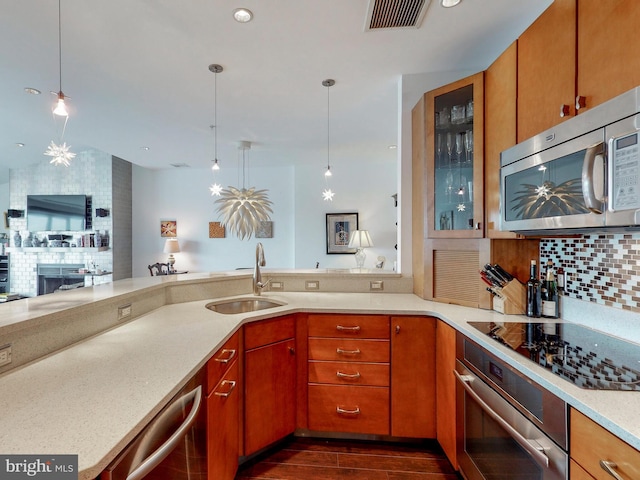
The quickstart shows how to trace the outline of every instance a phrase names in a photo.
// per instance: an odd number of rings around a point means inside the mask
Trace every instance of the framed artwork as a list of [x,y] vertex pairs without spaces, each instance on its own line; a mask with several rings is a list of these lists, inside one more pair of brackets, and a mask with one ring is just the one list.
[[352,232],[358,229],[358,213],[328,213],[326,216],[326,248],[327,254],[354,254],[357,249],[348,247]]
[[6,229],[9,229],[10,227],[9,223],[8,212],[4,212],[4,224]]
[[259,227],[256,231],[255,236],[257,238],[273,238],[273,221],[261,221]]
[[221,222],[209,222],[209,238],[225,238],[225,229],[224,225],[221,224]]
[[177,237],[177,222],[174,220],[161,220],[161,237]]

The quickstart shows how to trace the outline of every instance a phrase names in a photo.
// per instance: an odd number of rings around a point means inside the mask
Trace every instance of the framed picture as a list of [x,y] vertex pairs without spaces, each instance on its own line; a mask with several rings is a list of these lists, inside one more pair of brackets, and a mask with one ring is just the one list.
[[358,229],[358,213],[328,213],[326,216],[326,242],[327,254],[354,254],[357,249],[348,247],[352,232]]
[[173,220],[161,220],[161,237],[177,237],[177,222]]
[[256,238],[273,238],[273,221],[261,221],[258,229],[256,230],[255,235]]
[[209,222],[209,238],[225,238],[225,227],[220,223],[222,222]]

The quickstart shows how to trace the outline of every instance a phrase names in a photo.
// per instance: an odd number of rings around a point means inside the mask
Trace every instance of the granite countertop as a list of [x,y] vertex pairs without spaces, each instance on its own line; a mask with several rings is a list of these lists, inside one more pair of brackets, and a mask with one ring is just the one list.
[[466,323],[470,321],[524,321],[524,317],[502,315],[494,312],[426,301],[412,294],[288,292],[262,294],[287,305],[250,314],[224,315],[207,310],[205,306],[211,299],[166,305],[119,326],[0,376],[0,445],[2,454],[50,454],[71,453],[79,455],[79,480],[95,478],[159,411],[183,385],[243,323],[294,312],[370,313],[432,315],[443,320],[525,374],[635,447],[640,449],[640,422],[634,417],[640,410],[640,396],[633,392],[583,390],[565,381],[488,338]]

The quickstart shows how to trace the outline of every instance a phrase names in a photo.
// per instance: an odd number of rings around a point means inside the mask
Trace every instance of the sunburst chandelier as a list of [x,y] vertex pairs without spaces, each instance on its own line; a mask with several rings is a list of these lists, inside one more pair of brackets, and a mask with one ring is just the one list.
[[58,129],[58,144],[52,141],[43,155],[52,157],[50,163],[57,166],[62,165],[68,167],[75,154],[70,151],[70,145],[67,146],[63,139],[68,119],[68,111],[65,102],[65,95],[62,90],[62,58],[61,35],[61,0],[58,1],[58,19],[59,33],[58,37],[59,51],[59,90],[56,95],[57,99],[52,112],[55,125],[62,124]]
[[268,198],[266,189],[258,190],[254,187],[246,188],[245,184],[248,174],[248,164],[245,157],[246,153],[251,147],[251,142],[242,141],[239,147],[242,152],[242,188],[237,188],[230,186],[222,190],[219,199],[214,202],[218,205],[218,212],[223,216],[221,223],[228,231],[242,240],[251,238],[260,227],[262,222],[270,220],[270,214],[274,213],[271,207],[272,203]]
[[322,81],[322,85],[327,88],[327,167],[324,175],[325,181],[325,189],[322,193],[324,201],[332,201],[335,194],[331,189],[329,185],[329,180],[332,175],[330,163],[330,104],[329,91],[331,86],[335,85],[335,80],[331,79],[327,79]]
[[214,177],[214,182],[210,187],[211,196],[220,196],[223,189],[221,185],[216,182],[216,175],[220,168],[217,156],[217,126],[218,128],[217,119],[217,74],[223,71],[223,67],[218,64],[211,64],[208,68],[214,75],[214,123],[209,127],[212,129],[214,137],[214,158],[212,166],[212,169]]

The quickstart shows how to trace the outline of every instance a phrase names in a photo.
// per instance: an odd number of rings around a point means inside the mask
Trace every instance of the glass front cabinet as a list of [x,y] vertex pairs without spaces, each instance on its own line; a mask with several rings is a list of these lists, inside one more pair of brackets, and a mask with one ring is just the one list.
[[425,96],[425,118],[426,138],[425,151],[426,171],[426,218],[428,238],[482,238],[484,229],[483,210],[483,113],[484,95],[483,72],[429,92]]

